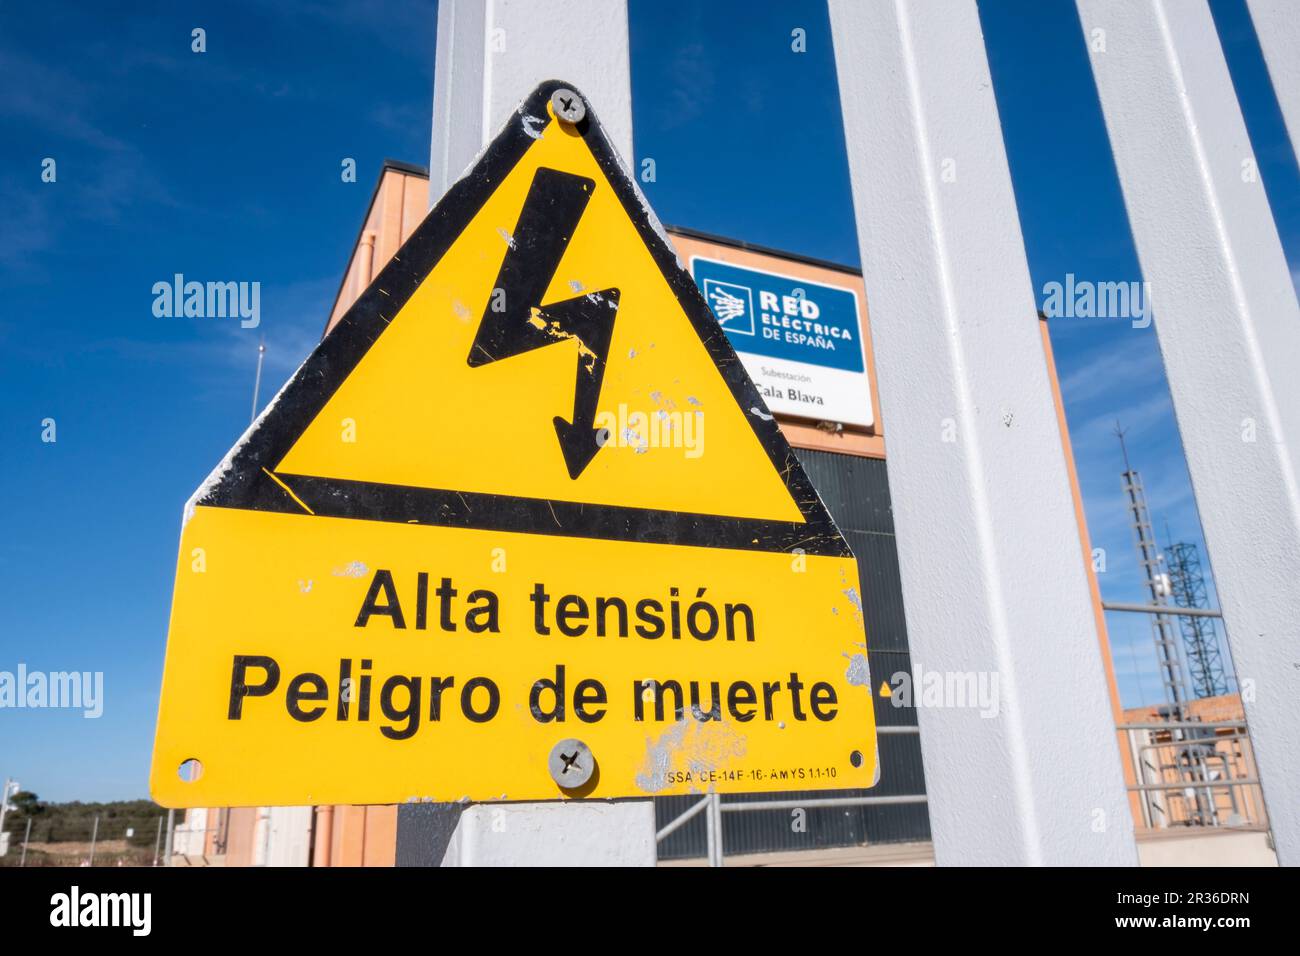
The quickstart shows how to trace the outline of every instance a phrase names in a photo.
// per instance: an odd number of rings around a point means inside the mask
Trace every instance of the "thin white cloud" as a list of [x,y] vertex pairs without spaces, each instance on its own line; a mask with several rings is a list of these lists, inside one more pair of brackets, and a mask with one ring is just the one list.
[[[31,127],[42,146],[32,159],[28,178],[9,180],[0,190],[10,220],[0,239],[0,269],[13,281],[45,279],[38,254],[57,245],[58,238],[77,223],[117,223],[128,208],[151,203],[174,209],[182,207],[162,183],[146,156],[133,146],[101,128],[92,118],[101,106],[103,92],[81,83],[65,72],[51,70],[38,61],[12,49],[0,48],[0,75],[23,77],[22,83],[0,84],[0,117],[13,124]],[[42,201],[65,192],[74,200],[61,206],[67,212],[57,217],[50,215]],[[52,184],[41,181],[43,169],[38,160],[54,158],[57,179]],[[75,161],[68,158],[70,146],[75,153]]]
[[1076,406],[1099,399],[1124,394],[1143,383],[1164,382],[1163,366],[1158,348],[1149,338],[1135,336],[1127,339],[1123,345],[1111,344],[1097,350],[1086,364],[1072,371],[1061,380],[1062,397],[1068,405]]
[[1116,421],[1126,431],[1126,439],[1132,444],[1139,444],[1158,431],[1157,427],[1173,422],[1172,406],[1164,381],[1153,383],[1158,390],[1154,395],[1149,391],[1135,395],[1130,390],[1128,402],[1118,403],[1112,408],[1093,416],[1080,425],[1071,429],[1071,439],[1077,457],[1091,461],[1098,456],[1113,457],[1120,462],[1118,440],[1115,435]]

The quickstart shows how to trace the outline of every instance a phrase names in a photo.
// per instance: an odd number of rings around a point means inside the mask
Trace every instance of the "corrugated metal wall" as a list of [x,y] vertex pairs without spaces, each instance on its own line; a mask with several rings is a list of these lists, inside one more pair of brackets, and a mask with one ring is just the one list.
[[[914,709],[897,707],[878,693],[881,683],[890,681],[894,673],[911,670],[885,461],[877,459],[805,450],[797,452],[812,482],[858,558],[878,726],[917,725]],[[791,811],[757,811],[722,814],[726,855],[758,852],[925,840],[930,837],[925,804],[899,806],[807,809],[805,831],[795,832]],[[917,734],[880,734],[879,741],[881,780],[873,790],[774,793],[724,797],[725,803],[771,799],[796,799],[842,795],[908,795],[925,793],[919,738]],[[706,823],[702,813],[659,844],[660,859],[700,858],[706,854]],[[657,825],[661,828],[700,799],[696,795],[656,798]]]

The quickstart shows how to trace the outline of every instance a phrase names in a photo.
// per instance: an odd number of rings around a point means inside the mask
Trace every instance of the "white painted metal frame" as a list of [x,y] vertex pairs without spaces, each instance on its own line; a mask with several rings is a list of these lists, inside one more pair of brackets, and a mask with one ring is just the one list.
[[[439,4],[430,177],[430,206],[464,173],[525,97],[542,81],[559,78],[572,83],[586,96],[625,163],[632,159],[631,79],[626,0],[442,0]],[[585,804],[516,803],[467,808],[457,825],[443,865],[472,866],[503,865],[641,866],[655,864],[655,814],[649,799]]]
[[[1300,681],[1300,307],[1210,11],[1204,0],[1077,0],[1086,39],[1104,38],[1104,50],[1090,56],[1144,278],[1150,284],[1154,321],[1209,552],[1232,657],[1241,688],[1279,862],[1300,865],[1300,737],[1294,731]],[[1297,45],[1282,53],[1260,32],[1268,64],[1295,137]],[[1296,37],[1295,24],[1280,27],[1270,19],[1295,4],[1251,3],[1257,27]]]
[[571,803],[536,803],[477,805],[465,809],[451,837],[441,865],[445,867],[526,866],[607,867],[654,866],[657,859],[654,806],[651,800],[591,801]]
[[829,0],[848,155],[883,410],[891,424],[887,457],[912,661],[929,672],[996,675],[1000,697],[995,718],[974,707],[919,707],[922,748],[936,858],[938,864],[1136,864],[1137,855],[1064,456],[980,23],[974,0],[932,2]]
[[430,207],[467,170],[485,144],[497,133],[525,96],[544,80],[561,79],[574,84],[591,99],[605,130],[626,163],[632,160],[631,83],[626,0],[440,0],[438,11],[430,181]]
[[1300,10],[1294,0],[1246,0],[1282,114],[1295,152],[1300,155]]
[[[998,677],[997,716],[982,716],[979,708],[920,708],[920,720],[937,860],[941,863],[1133,864],[1136,857],[1070,495],[997,111],[974,1],[830,0],[846,136],[883,398],[893,422],[889,463],[913,661],[927,670]],[[1086,37],[1105,29],[1105,52],[1091,56],[1145,275],[1155,290],[1156,320],[1239,677],[1251,683],[1246,704],[1282,862],[1297,862],[1300,804],[1275,788],[1300,778],[1300,748],[1288,731],[1300,687],[1294,623],[1300,619],[1300,467],[1300,312],[1262,187],[1243,175],[1251,151],[1208,10],[1201,1],[1078,0]],[[525,93],[543,79],[564,75],[585,91],[627,160],[632,154],[626,5],[618,0],[444,0],[440,5],[430,200],[459,176]],[[653,840],[653,814],[644,803],[612,804],[608,820],[579,824],[585,844],[642,847]],[[1297,128],[1296,66],[1277,51],[1285,32],[1261,38],[1293,139]],[[504,808],[524,830],[565,828],[580,816],[535,805]],[[1284,14],[1278,0],[1249,0],[1257,25]],[[546,843],[527,839],[493,862],[520,860]]]

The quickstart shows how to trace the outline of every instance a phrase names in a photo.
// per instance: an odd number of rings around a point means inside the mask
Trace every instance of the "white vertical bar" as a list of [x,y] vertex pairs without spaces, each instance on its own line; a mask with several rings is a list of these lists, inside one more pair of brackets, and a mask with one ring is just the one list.
[[706,844],[707,866],[712,867],[716,866],[716,844],[718,837],[714,812],[714,802],[716,794],[710,793],[707,798],[709,802],[704,812],[706,824]]
[[[431,206],[463,173],[526,96],[543,80],[565,80],[581,91],[626,162],[632,158],[631,80],[626,0],[441,0],[439,5],[430,178]],[[649,799],[595,804],[510,804],[470,808],[461,816],[444,860],[447,865],[653,865],[656,857],[654,808]]]
[[265,863],[269,866],[305,867],[309,865],[311,829],[314,811],[311,806],[299,807],[269,807],[269,815]]
[[571,83],[585,95],[625,162],[632,160],[631,83],[626,0],[443,0],[439,3],[430,176],[431,205],[457,180],[528,93],[544,80],[557,79]]
[[724,863],[724,854],[723,817],[721,807],[721,795],[715,791],[711,796],[711,803],[709,809],[712,835],[709,865],[713,867],[722,867]]
[[450,839],[441,863],[443,867],[527,866],[604,867],[654,866],[656,861],[655,814],[652,800],[628,801],[591,801],[567,803],[526,803],[467,807]]
[[1297,626],[1300,606],[1300,309],[1211,15],[1203,0],[1181,2],[1078,0],[1085,37],[1093,41],[1090,56],[1144,278],[1150,283],[1156,328],[1256,754],[1279,860],[1284,865],[1300,864],[1300,804],[1293,789],[1300,778],[1300,739],[1294,732],[1296,701],[1300,699]]
[[891,423],[887,463],[894,510],[910,647],[915,670],[997,680],[996,717],[976,707],[918,708],[936,861],[942,864],[1136,864],[1137,858],[1078,530],[1018,217],[975,3],[831,0],[830,10],[852,185],[883,407]]
[[1294,0],[1246,0],[1264,58],[1294,151],[1300,157],[1300,10]]

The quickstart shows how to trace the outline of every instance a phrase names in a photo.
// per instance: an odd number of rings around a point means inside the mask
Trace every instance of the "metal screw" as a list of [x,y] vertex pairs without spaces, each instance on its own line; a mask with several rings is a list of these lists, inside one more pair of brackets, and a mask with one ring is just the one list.
[[582,787],[590,780],[595,767],[595,760],[586,744],[577,739],[569,738],[559,742],[551,751],[548,760],[549,771],[555,782],[563,789],[570,790]]
[[560,120],[570,124],[576,124],[582,121],[586,114],[586,107],[581,97],[575,92],[567,88],[561,88],[554,91],[550,101],[555,114]]

